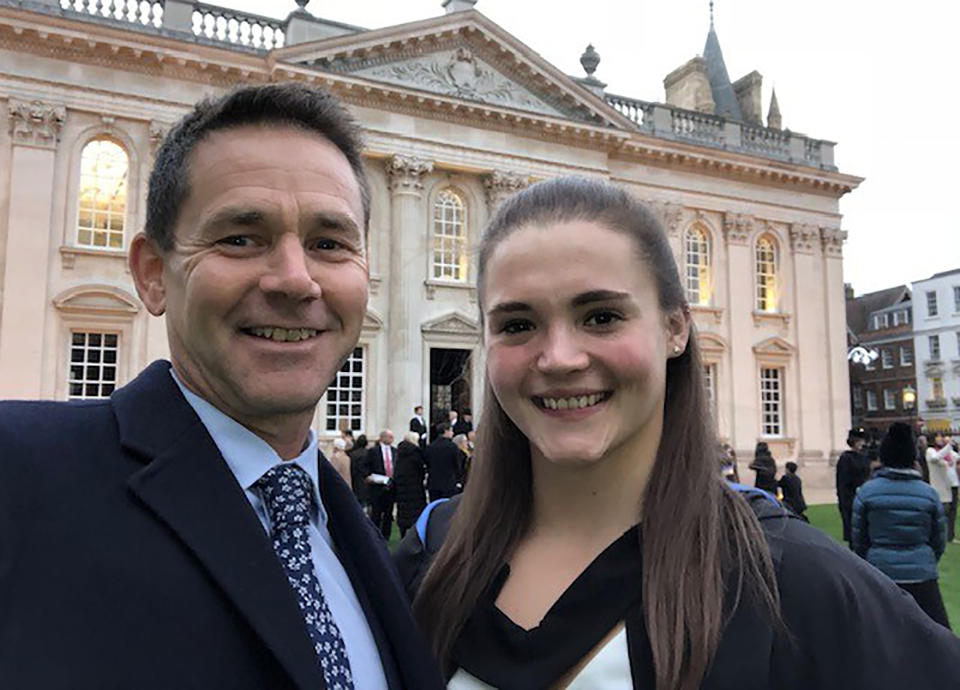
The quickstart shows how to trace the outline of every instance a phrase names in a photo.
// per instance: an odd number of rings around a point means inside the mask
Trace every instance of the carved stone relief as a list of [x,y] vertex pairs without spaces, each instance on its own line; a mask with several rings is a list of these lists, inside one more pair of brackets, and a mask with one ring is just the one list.
[[824,255],[831,257],[842,258],[843,244],[847,236],[847,232],[836,228],[820,228],[821,239]]
[[48,148],[55,148],[58,140],[58,136],[66,117],[66,109],[62,106],[56,106],[37,100],[28,102],[15,99],[10,99],[8,106],[8,110],[10,118],[11,135],[14,143],[18,144]]
[[751,216],[745,214],[729,213],[724,214],[723,229],[724,237],[728,244],[747,244],[754,227],[755,219]]
[[158,149],[168,133],[170,128],[170,124],[158,121],[151,121],[149,127],[149,138],[151,155],[155,156]]
[[455,49],[421,56],[397,62],[365,68],[351,73],[381,81],[409,86],[432,92],[471,100],[523,109],[556,116],[564,116],[561,112],[538,98],[527,90],[475,56],[467,46]]
[[665,229],[670,236],[675,236],[678,234],[683,208],[681,204],[669,201],[655,200],[649,200],[646,203],[662,223]]
[[489,211],[492,215],[507,198],[527,187],[530,183],[530,177],[514,172],[496,170],[483,178],[483,184],[485,189]]
[[425,175],[433,170],[433,163],[416,157],[403,155],[396,155],[388,159],[386,166],[390,189],[395,193],[411,193],[420,194],[423,188],[423,179]]
[[794,252],[812,254],[816,245],[817,240],[820,235],[818,226],[806,224],[793,224],[790,228],[790,235],[791,247]]

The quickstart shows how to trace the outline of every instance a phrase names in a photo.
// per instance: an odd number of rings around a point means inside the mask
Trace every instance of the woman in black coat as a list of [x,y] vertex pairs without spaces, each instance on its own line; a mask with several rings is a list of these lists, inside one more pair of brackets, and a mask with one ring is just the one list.
[[755,449],[754,460],[750,467],[756,474],[755,487],[763,490],[773,495],[777,494],[777,486],[776,473],[777,469],[775,461],[770,452],[768,445],[764,442],[758,442]]
[[426,496],[424,487],[425,463],[423,453],[418,444],[418,436],[413,432],[408,432],[398,447],[397,465],[394,473],[397,513],[397,523],[401,537],[414,524],[426,505]]

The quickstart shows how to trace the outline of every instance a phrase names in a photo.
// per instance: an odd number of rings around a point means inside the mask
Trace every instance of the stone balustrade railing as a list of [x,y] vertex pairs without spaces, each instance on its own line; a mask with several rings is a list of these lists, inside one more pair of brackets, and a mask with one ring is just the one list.
[[59,0],[59,5],[61,9],[73,12],[90,15],[92,17],[144,25],[158,28],[162,26],[163,2],[155,0]]
[[779,130],[727,120],[723,117],[607,93],[604,97],[607,103],[637,125],[638,129],[657,137],[700,144],[835,171],[832,142],[813,139],[788,130]]
[[194,2],[193,6],[191,31],[196,36],[200,36],[211,40],[265,50],[269,50],[282,47],[285,43],[286,21],[279,20],[242,12],[200,2]]

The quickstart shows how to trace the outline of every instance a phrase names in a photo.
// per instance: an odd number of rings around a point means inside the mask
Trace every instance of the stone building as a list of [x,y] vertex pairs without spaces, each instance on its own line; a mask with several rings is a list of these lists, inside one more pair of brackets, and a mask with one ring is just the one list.
[[917,356],[918,399],[925,428],[929,431],[941,431],[951,429],[960,433],[960,268],[935,274],[929,278],[914,282],[913,287],[915,298],[913,306],[914,332],[914,346]]
[[880,439],[892,422],[904,422],[914,426],[917,420],[917,388],[911,291],[905,284],[853,298],[852,289],[848,293],[846,308],[850,348],[857,348],[871,356],[849,358],[851,397],[851,410],[853,426],[865,428],[870,439]]
[[706,360],[707,380],[721,434],[748,460],[757,440],[767,440],[779,461],[793,458],[826,475],[828,460],[842,448],[849,421],[839,200],[862,180],[837,171],[832,143],[781,130],[779,109],[771,103],[769,126],[760,122],[760,74],[730,82],[712,23],[703,55],[667,77],[665,103],[609,94],[596,74],[599,57],[591,47],[582,56],[586,76],[566,75],[474,8],[475,0],[443,0],[444,13],[407,24],[371,30],[318,19],[301,7],[285,20],[267,19],[188,0],[0,0],[0,397],[61,399],[105,396],[167,350],[163,321],[149,317],[136,299],[124,257],[130,238],[143,226],[146,181],[153,153],[168,127],[198,99],[242,83],[295,80],[325,87],[347,103],[366,129],[373,208],[369,247],[372,296],[360,343],[320,407],[315,428],[324,436],[345,425],[370,432],[386,426],[405,427],[414,405],[422,402],[434,418],[442,407],[478,407],[483,369],[475,290],[475,244],[494,207],[533,180],[574,173],[614,180],[648,202],[664,220],[690,299]]

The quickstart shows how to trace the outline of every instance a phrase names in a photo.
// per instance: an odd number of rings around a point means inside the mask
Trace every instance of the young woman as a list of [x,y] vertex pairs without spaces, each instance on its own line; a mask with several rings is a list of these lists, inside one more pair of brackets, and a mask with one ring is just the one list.
[[404,540],[397,562],[415,595],[414,610],[446,671],[450,688],[658,688],[905,688],[948,679],[960,663],[958,640],[928,619],[886,578],[815,530],[790,517],[762,494],[751,504],[716,472],[715,439],[704,391],[696,338],[671,250],[659,222],[621,189],[600,182],[566,177],[534,185],[506,202],[487,229],[479,253],[478,294],[483,324],[487,383],[470,482],[464,495],[427,512]]

